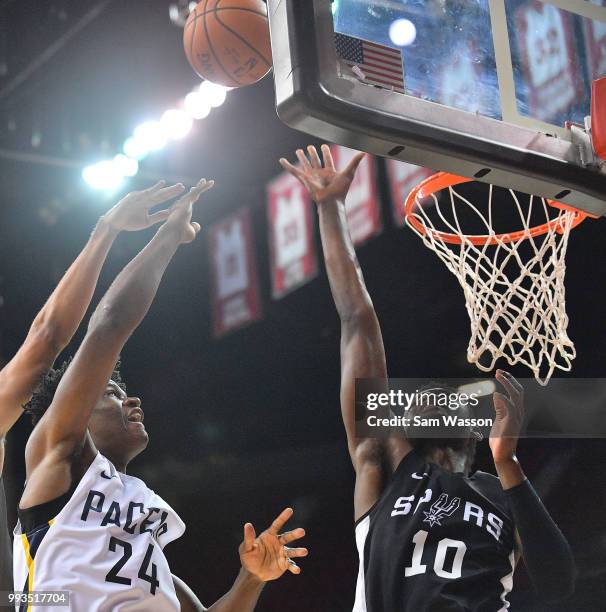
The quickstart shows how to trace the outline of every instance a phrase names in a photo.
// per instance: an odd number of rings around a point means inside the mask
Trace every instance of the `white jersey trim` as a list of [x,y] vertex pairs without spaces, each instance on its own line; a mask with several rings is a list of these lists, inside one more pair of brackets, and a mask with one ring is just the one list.
[[367,608],[365,592],[364,557],[365,546],[370,527],[370,517],[368,514],[364,519],[357,524],[355,529],[356,545],[358,550],[359,562],[359,568],[357,580],[355,600],[352,612],[367,612]]
[[508,558],[512,568],[511,572],[506,575],[500,581],[504,589],[500,597],[504,604],[499,610],[498,612],[506,612],[510,606],[510,602],[506,599],[508,595],[511,591],[513,587],[513,575],[515,568],[515,549],[511,551],[511,552]]

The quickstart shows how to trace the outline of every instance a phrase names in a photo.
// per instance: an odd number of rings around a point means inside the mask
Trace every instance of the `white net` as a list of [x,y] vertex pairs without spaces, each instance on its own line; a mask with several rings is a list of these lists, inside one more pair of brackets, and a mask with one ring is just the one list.
[[[492,185],[481,185],[488,191],[487,200],[479,207],[460,194],[461,187],[449,187],[420,201],[418,195],[406,218],[409,225],[457,278],[463,290],[471,326],[471,335],[467,352],[468,361],[483,371],[493,371],[497,359],[504,357],[510,365],[521,363],[530,368],[539,383],[546,385],[555,369],[569,371],[575,355],[574,345],[567,334],[568,319],[565,307],[565,258],[570,231],[579,221],[579,213],[550,206],[544,198],[519,194],[510,190],[500,190],[497,199]],[[515,232],[497,233],[495,212],[502,216],[505,207],[508,228],[513,220],[519,225]]]

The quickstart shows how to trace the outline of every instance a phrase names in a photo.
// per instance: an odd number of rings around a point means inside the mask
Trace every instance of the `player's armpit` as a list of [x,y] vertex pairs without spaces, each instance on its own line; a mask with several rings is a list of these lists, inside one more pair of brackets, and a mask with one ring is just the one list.
[[375,378],[384,380],[387,390],[387,372],[383,342],[380,327],[374,308],[370,305],[350,318],[341,321],[341,404],[342,416],[347,435],[349,452],[356,474],[354,505],[356,519],[365,514],[380,496],[386,480],[401,460],[411,449],[409,442],[403,438],[386,439],[357,437],[356,429],[355,380],[361,378]]
[[[357,521],[369,511],[379,498],[389,476],[382,461],[368,458],[364,458],[360,456],[357,460],[356,476],[354,494],[354,520]],[[366,452],[363,444],[359,446],[360,455]]]
[[186,583],[173,574],[172,576],[175,589],[179,603],[181,608],[181,612],[204,612],[207,610]]

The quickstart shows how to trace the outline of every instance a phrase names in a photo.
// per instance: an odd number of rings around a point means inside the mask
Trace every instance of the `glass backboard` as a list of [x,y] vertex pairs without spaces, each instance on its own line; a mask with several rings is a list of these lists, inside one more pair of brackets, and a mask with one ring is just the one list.
[[600,216],[606,212],[606,169],[596,160],[581,156],[578,142],[566,122],[582,125],[590,113],[592,80],[606,75],[606,0],[281,0],[268,0],[273,51],[278,113],[287,124],[321,138],[382,155],[559,200]]

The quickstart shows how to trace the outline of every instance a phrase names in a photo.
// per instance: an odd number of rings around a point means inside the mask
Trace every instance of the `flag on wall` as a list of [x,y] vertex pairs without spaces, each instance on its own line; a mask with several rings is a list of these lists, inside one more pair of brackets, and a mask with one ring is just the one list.
[[386,163],[391,196],[394,222],[400,227],[404,226],[404,205],[407,197],[414,187],[415,187],[426,178],[433,174],[432,170],[405,162],[389,159]]
[[212,267],[212,295],[213,336],[218,337],[259,319],[261,315],[261,311],[250,214],[249,209],[243,209],[229,217],[212,225],[208,232],[210,262]]
[[269,231],[271,266],[272,294],[274,299],[279,299],[315,277],[317,273],[317,260],[313,236],[313,222],[314,208],[307,191],[295,177],[285,172],[267,185],[267,210]]
[[[346,201],[346,210],[349,229],[353,243],[357,246],[380,233],[382,228],[376,182],[375,158],[370,155],[366,155],[360,164],[349,191]],[[331,149],[337,170],[345,168],[357,151],[335,144]]]
[[399,48],[394,48],[335,32],[335,46],[337,57],[352,70],[352,75],[366,83],[404,93],[404,78],[402,52]]

